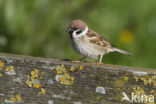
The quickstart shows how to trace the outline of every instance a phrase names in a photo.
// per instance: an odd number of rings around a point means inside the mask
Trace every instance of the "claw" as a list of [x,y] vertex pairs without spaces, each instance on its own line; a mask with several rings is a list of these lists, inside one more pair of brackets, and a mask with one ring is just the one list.
[[98,63],[96,64],[98,65],[102,65],[104,63],[100,62]]

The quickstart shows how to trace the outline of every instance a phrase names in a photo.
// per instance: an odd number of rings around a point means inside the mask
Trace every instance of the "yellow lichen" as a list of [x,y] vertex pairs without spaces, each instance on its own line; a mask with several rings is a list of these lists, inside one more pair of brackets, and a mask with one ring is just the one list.
[[32,87],[32,82],[33,82],[30,78],[28,74],[27,78],[26,83],[29,87]]
[[138,77],[134,76],[136,77],[132,77],[137,81],[140,80],[145,84],[143,85],[151,85],[156,86],[156,75],[151,76],[147,75],[149,76],[144,76]]
[[30,87],[40,88],[41,86],[39,82],[37,84],[36,82],[34,83],[35,80],[39,80],[39,74],[38,76],[39,72],[38,69],[33,69],[35,70],[31,71],[30,75],[31,73],[31,76],[28,75],[27,77],[26,84]]
[[120,87],[122,87],[124,85],[124,81],[122,80],[117,80],[116,79],[115,86]]
[[42,72],[43,76],[45,73],[46,72]]
[[0,69],[1,71],[4,65],[4,62],[0,61]]
[[22,100],[20,95],[16,94],[16,96],[12,97],[8,100],[9,99],[5,99],[4,102],[7,103],[11,101],[13,103],[20,103]]
[[89,74],[89,78],[90,76],[91,78],[95,76],[94,74]]
[[14,66],[11,65],[11,66],[6,67],[5,71],[7,75],[16,75],[15,71]]
[[[74,80],[74,77],[69,75],[68,71],[67,70],[64,66],[65,65],[63,65],[56,67],[57,75],[57,76],[60,75],[62,76],[59,77],[60,83],[60,84],[65,85],[69,85],[73,84]],[[70,69],[71,69],[71,68],[70,67]]]
[[72,72],[73,72],[77,70],[79,71],[83,70],[83,66],[78,66],[75,68],[72,67],[68,70]]
[[101,99],[101,102],[104,102],[105,100],[106,99]]
[[41,86],[41,84],[39,83],[35,84],[33,84],[33,87],[38,88],[42,87]]
[[133,89],[133,93],[136,94],[140,93],[141,94],[145,94],[145,92],[142,88],[138,86],[139,87],[134,87]]
[[156,81],[154,81],[153,84],[153,86],[156,86]]
[[137,76],[133,77],[135,80],[136,81],[140,80],[139,79],[139,77],[135,77]]
[[71,67],[69,70],[72,72],[74,72],[74,69]]
[[80,71],[83,70],[83,66],[78,66],[77,69],[78,70]]
[[14,67],[15,66],[10,66],[6,67],[5,71],[10,73],[11,74],[15,74]]
[[125,75],[123,79],[125,80],[123,81],[128,81],[130,79],[126,76]]
[[5,71],[7,72],[10,71],[10,72],[14,72],[14,66],[10,66],[6,67]]
[[38,78],[43,79],[42,75],[41,77]]
[[63,79],[62,75],[60,78],[59,76],[59,80],[63,80]]
[[73,84],[74,78],[75,77],[70,76],[68,73],[64,73],[62,77],[60,77],[60,84],[66,85],[70,85]]
[[41,94],[45,95],[46,94],[46,90],[43,88],[41,88],[41,91],[37,94],[41,95]]
[[[44,96],[46,92],[44,88],[42,88],[41,87],[41,85],[39,79],[42,79],[43,77],[44,76],[39,76],[39,72],[38,69],[35,69],[29,73],[32,75],[28,76],[30,75],[27,76],[26,84],[30,87],[39,88],[41,88],[41,90],[41,91],[38,92],[39,95],[44,94]],[[42,75],[46,73],[45,72],[41,72]]]
[[0,73],[0,77],[4,76],[2,75],[4,74]]
[[60,74],[66,72],[66,70],[64,66],[65,65],[61,65],[61,66],[56,67],[57,74]]
[[[1,71],[4,65],[4,64],[1,60],[0,62],[0,71]],[[4,74],[0,73],[0,77],[4,76],[2,75]]]
[[11,96],[10,101],[16,102],[16,98],[12,97]]
[[19,104],[21,102],[21,98],[20,95],[16,94],[16,100]]
[[155,90],[151,90],[151,93],[154,94],[155,92]]
[[38,69],[33,69],[35,70],[31,72],[32,79],[37,78],[38,78]]
[[97,99],[95,100],[98,100],[102,97],[99,96],[95,98]]

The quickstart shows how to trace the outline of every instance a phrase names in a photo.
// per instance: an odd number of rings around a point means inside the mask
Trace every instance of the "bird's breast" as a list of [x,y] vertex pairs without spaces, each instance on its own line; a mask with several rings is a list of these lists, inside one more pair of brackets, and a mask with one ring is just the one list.
[[75,38],[77,39],[73,38],[71,41],[71,43],[74,50],[78,53],[84,56],[93,58],[97,58],[99,54],[100,53],[97,53],[95,49],[93,48],[95,47],[91,47],[93,46],[89,44],[91,43],[87,42],[89,41],[84,38],[86,37],[82,37],[80,38]]

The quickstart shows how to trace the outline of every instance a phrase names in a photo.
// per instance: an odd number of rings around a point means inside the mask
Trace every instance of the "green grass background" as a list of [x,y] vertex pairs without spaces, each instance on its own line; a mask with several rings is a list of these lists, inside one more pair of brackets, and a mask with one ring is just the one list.
[[[86,22],[90,28],[94,30],[98,33],[104,37],[117,47],[128,51],[134,54],[134,55],[130,57],[125,55],[122,55],[118,53],[111,53],[104,56],[103,61],[104,63],[109,64],[124,65],[138,67],[156,68],[156,5],[156,0],[0,0],[0,51],[2,52],[20,54],[35,56],[62,59],[66,58],[74,60],[81,58],[78,54],[73,51],[70,44],[69,35],[65,31],[71,21],[75,19],[80,19]],[[91,62],[96,62],[99,60],[91,60]]]

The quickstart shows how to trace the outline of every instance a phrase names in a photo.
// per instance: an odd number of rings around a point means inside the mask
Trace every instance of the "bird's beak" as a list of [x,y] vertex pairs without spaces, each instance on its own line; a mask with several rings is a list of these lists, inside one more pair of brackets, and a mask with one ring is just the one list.
[[71,28],[67,28],[66,31],[67,32],[71,31],[72,29]]

